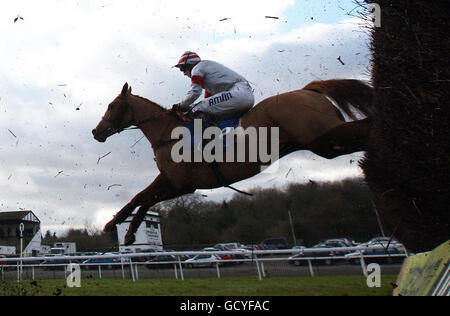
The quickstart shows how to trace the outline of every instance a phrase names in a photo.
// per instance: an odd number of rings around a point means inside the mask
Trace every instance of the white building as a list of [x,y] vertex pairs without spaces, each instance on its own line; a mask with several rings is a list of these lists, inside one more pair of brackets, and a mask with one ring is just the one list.
[[22,236],[22,250],[24,256],[37,256],[41,251],[41,243],[42,239],[40,225],[40,221],[32,211],[16,211],[14,212],[0,212],[0,245],[7,247],[16,247],[16,255],[20,255],[21,243],[21,234]]
[[139,227],[135,235],[136,239],[133,245],[129,246],[125,246],[124,243],[125,236],[128,231],[129,226],[133,217],[131,216],[124,222],[118,225],[117,226],[117,230],[119,245],[119,252],[138,252],[152,250],[163,250],[163,245],[160,226],[160,218],[158,213],[149,211],[145,217],[143,221]]

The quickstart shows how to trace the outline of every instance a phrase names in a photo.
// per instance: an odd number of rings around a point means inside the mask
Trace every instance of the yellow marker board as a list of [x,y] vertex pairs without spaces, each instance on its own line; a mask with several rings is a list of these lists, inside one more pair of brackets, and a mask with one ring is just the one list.
[[449,270],[450,248],[450,240],[430,252],[422,253],[410,257],[405,260],[402,270],[397,280],[397,287],[394,291],[393,296],[449,296],[449,290],[450,274]]

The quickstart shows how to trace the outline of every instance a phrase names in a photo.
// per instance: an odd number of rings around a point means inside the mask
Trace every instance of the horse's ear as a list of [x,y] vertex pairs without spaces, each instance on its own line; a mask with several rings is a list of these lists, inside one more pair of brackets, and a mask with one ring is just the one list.
[[132,90],[131,85],[128,89],[127,94],[130,95]]
[[122,90],[121,94],[125,96],[127,94],[128,88],[128,83],[125,83]]

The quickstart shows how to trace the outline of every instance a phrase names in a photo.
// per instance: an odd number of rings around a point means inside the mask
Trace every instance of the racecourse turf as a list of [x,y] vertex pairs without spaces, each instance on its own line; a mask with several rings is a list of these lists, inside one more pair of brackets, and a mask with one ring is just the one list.
[[382,275],[380,288],[369,288],[366,283],[366,278],[362,276],[332,276],[265,278],[261,281],[256,277],[197,278],[181,280],[171,279],[142,279],[137,281],[118,279],[81,279],[81,288],[68,288],[65,280],[39,280],[35,281],[25,280],[20,283],[16,281],[0,281],[0,296],[388,296],[392,295],[392,284],[396,281],[397,275]]

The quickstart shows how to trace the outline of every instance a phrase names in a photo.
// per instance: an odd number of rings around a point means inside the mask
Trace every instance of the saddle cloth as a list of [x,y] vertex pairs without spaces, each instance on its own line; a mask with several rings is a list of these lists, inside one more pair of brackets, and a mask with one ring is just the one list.
[[[218,128],[222,131],[223,137],[223,142],[224,150],[226,147],[227,129],[231,128],[235,128],[239,125],[240,121],[240,117],[236,118],[233,118],[222,121],[221,121],[215,126]],[[195,143],[194,136],[194,121],[192,121],[185,124],[185,126],[190,132],[191,138],[191,144],[194,145]]]

